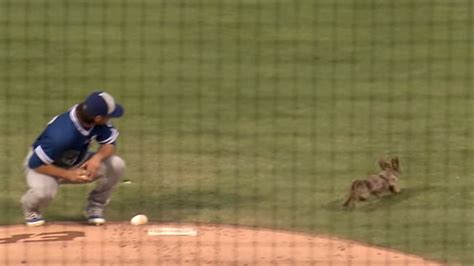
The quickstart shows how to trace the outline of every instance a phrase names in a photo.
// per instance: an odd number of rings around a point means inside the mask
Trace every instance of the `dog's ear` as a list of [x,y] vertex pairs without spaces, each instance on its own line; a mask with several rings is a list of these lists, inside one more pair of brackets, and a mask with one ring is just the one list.
[[390,167],[390,163],[389,163],[383,159],[379,159],[379,161],[378,162],[381,169],[381,170],[385,170],[386,168]]
[[399,161],[398,156],[393,158],[392,157],[391,162],[392,168],[397,171],[399,171]]

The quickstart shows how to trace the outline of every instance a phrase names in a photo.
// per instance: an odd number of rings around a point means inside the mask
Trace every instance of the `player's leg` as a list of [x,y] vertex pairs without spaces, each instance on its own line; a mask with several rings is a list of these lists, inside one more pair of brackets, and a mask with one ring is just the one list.
[[108,203],[112,193],[114,189],[119,182],[124,173],[125,169],[125,162],[119,157],[114,155],[103,161],[98,173],[100,177],[96,181],[97,185],[95,189],[90,192],[87,202],[86,208],[86,212],[88,217],[89,223],[99,225],[105,223],[105,219],[103,213],[104,208]]
[[28,188],[27,192],[23,196],[21,200],[22,206],[24,212],[26,224],[30,226],[38,226],[44,224],[44,220],[42,216],[40,211],[48,205],[57,193],[58,187],[58,181],[54,178],[50,176],[42,174],[30,169],[26,169],[26,176]]

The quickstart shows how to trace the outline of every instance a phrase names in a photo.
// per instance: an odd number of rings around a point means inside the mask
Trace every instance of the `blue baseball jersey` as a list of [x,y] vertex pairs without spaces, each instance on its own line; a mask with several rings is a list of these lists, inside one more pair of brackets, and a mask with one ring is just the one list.
[[119,134],[117,129],[110,123],[106,125],[96,125],[88,129],[84,128],[80,123],[76,113],[77,104],[68,111],[59,115],[52,119],[41,134],[32,145],[33,149],[33,153],[28,162],[28,166],[33,169],[45,164],[52,164],[60,167],[67,168],[73,167],[83,160],[87,153],[91,142],[95,140],[100,144],[115,144],[117,138]]

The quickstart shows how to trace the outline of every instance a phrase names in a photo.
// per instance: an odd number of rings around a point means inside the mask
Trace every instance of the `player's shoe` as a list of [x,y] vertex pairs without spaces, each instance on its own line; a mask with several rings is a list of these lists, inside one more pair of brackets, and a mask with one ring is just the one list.
[[26,225],[31,227],[40,226],[44,224],[45,224],[45,220],[39,212],[25,212],[25,223]]
[[106,221],[104,216],[103,213],[103,209],[99,208],[91,208],[86,210],[87,220],[88,218],[88,223],[92,225],[101,225],[105,224]]

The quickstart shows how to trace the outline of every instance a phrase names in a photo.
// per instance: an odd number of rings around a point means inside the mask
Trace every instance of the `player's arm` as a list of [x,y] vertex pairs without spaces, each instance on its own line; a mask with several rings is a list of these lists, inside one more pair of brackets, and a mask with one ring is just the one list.
[[111,156],[115,153],[115,145],[113,144],[102,144],[97,151],[92,157],[91,159],[95,159],[101,162]]
[[85,169],[89,172],[91,177],[94,178],[96,177],[96,173],[99,168],[101,163],[115,153],[115,146],[116,140],[119,134],[117,129],[114,128],[112,124],[108,124],[108,125],[98,128],[98,134],[96,140],[100,145],[100,146],[94,155],[80,167]]
[[86,170],[87,170],[90,177],[95,178],[97,171],[99,168],[101,163],[109,157],[113,155],[115,151],[115,145],[113,144],[102,144],[98,149],[96,153],[79,168]]
[[43,164],[38,167],[33,169],[35,171],[39,173],[53,177],[59,179],[64,179],[73,182],[86,182],[90,181],[90,179],[87,174],[87,172],[83,169],[64,169],[56,166],[52,164]]

